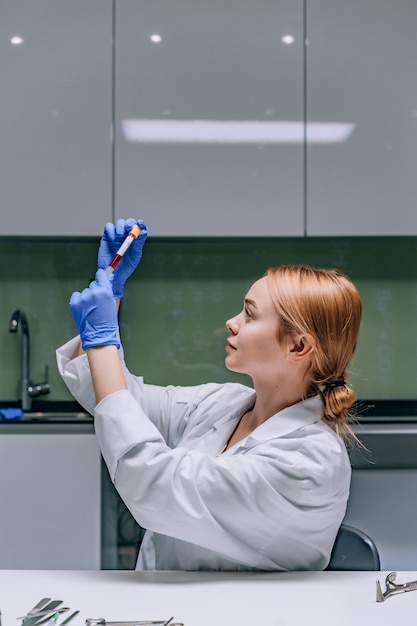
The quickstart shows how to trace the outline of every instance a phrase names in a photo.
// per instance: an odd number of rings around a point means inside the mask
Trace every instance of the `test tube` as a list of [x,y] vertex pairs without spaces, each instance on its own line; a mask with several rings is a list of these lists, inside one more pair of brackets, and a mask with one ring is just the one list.
[[137,223],[132,228],[112,259],[106,269],[106,273],[111,274],[116,268],[120,262],[126,252],[132,243],[139,235],[142,229]]

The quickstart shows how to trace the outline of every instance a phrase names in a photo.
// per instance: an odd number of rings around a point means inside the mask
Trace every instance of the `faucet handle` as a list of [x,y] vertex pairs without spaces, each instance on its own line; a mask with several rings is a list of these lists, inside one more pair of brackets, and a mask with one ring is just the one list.
[[45,381],[41,383],[36,384],[32,383],[28,386],[28,392],[31,397],[35,397],[41,395],[47,395],[50,391],[50,385],[48,381],[49,379],[49,367],[47,364],[45,367]]

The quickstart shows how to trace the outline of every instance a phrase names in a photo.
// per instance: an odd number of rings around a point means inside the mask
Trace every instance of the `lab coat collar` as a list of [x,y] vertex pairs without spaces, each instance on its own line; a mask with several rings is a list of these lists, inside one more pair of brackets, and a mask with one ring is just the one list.
[[230,395],[227,402],[222,404],[222,409],[224,412],[224,416],[220,417],[213,425],[215,430],[222,430],[227,424],[235,422],[237,423],[244,414],[254,406],[256,394],[254,390],[250,388],[236,385],[237,391],[236,396]]
[[[232,454],[239,450],[253,447],[261,442],[282,437],[298,429],[320,421],[323,414],[323,401],[319,395],[317,395],[292,405],[273,415],[246,437],[224,452]],[[253,396],[248,408],[253,404]]]
[[316,395],[286,408],[272,416],[262,424],[255,429],[243,442],[238,443],[251,446],[257,442],[266,441],[275,438],[284,436],[304,426],[312,424],[321,421],[323,410],[323,402],[320,396]]
[[[239,448],[255,445],[260,442],[283,436],[304,426],[318,422],[322,419],[323,409],[323,402],[320,395],[316,395],[286,408],[272,416],[262,424],[255,429],[250,435],[236,444]],[[225,415],[218,420],[213,426],[216,431],[220,431],[228,427],[235,426],[244,413],[253,407],[255,400],[255,391],[248,389],[248,393],[238,402],[236,397],[233,401],[233,411],[226,410]],[[235,445],[228,450],[236,450]]]

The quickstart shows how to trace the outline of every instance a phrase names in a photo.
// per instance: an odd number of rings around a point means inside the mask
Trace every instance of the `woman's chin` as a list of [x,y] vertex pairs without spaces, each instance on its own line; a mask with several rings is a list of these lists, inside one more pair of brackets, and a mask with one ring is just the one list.
[[226,356],[225,363],[225,367],[230,371],[236,373],[243,374],[246,372],[242,372],[238,367],[233,365],[232,363],[228,362],[228,358]]

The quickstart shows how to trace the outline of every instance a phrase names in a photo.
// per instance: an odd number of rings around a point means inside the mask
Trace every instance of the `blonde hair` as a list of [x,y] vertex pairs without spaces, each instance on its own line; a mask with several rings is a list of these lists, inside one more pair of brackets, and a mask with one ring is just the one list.
[[346,384],[347,368],[353,358],[358,338],[362,311],[361,299],[357,289],[345,274],[335,269],[318,269],[303,265],[289,265],[269,269],[266,273],[269,290],[280,320],[278,338],[281,342],[284,337],[295,333],[311,337],[314,345],[310,367],[307,374],[313,379],[308,393],[321,393],[324,403],[323,420],[327,423],[342,437],[347,440],[357,440],[349,424],[352,405],[355,399],[355,395],[351,387]]

